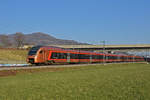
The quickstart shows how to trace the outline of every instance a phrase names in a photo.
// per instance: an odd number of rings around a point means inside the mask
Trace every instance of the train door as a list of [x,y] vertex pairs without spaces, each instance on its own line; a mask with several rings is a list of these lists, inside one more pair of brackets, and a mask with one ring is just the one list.
[[92,54],[90,54],[90,63],[92,63]]
[[40,63],[44,63],[46,60],[46,55],[44,54],[46,54],[45,50],[40,50],[39,52],[38,59]]
[[133,63],[135,61],[135,57],[133,55]]
[[70,53],[67,53],[67,63],[70,63]]
[[120,61],[121,57],[119,56],[117,56],[117,62],[120,62],[121,60]]

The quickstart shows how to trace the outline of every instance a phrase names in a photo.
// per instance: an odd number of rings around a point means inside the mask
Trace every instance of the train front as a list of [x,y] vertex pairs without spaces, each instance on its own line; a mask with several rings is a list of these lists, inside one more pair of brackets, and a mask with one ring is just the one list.
[[33,47],[29,50],[27,59],[27,63],[33,64],[37,63],[37,54],[38,50],[42,47],[40,46],[35,46]]

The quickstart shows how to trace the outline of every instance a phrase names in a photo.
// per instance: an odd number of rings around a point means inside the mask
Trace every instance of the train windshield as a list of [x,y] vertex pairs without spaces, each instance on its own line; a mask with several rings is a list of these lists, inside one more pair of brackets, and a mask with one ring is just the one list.
[[28,55],[35,55],[40,48],[42,46],[34,46],[36,47],[32,47],[29,52]]

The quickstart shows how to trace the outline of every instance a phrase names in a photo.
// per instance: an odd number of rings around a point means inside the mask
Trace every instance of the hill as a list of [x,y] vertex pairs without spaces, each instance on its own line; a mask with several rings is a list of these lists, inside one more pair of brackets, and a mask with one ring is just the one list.
[[[72,40],[68,40],[58,39],[48,34],[40,32],[34,32],[36,33],[28,34],[22,34],[21,32],[22,36],[21,38],[20,36],[20,39],[24,44],[33,45],[78,45],[85,44],[86,46],[86,43],[80,43],[76,41]],[[14,45],[12,46],[16,45],[16,34],[11,34],[7,35],[0,35],[0,45],[4,45],[7,44],[7,45],[11,43],[11,45]],[[21,39],[22,38],[22,41]]]
[[72,40],[68,40],[58,39],[50,35],[44,33],[38,32],[36,33],[34,33],[25,35],[26,39],[26,41],[29,41],[26,43],[32,44],[36,44],[37,45],[38,44],[43,45],[58,44],[73,45],[79,44],[83,44],[85,43],[80,43],[76,41]]

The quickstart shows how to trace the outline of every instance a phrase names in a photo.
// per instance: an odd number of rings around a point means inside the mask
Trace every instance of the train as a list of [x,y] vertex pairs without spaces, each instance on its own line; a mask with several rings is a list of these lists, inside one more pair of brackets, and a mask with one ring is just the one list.
[[141,62],[145,61],[144,58],[144,57],[133,55],[117,54],[113,54],[107,53],[109,54],[104,53],[92,52],[88,51],[76,50],[67,49],[58,47],[50,46],[35,46],[31,48],[28,53],[27,60],[28,63],[38,65],[43,64],[48,65],[58,63],[64,63],[62,64],[69,63],[67,64],[74,63],[105,63],[122,62]]

